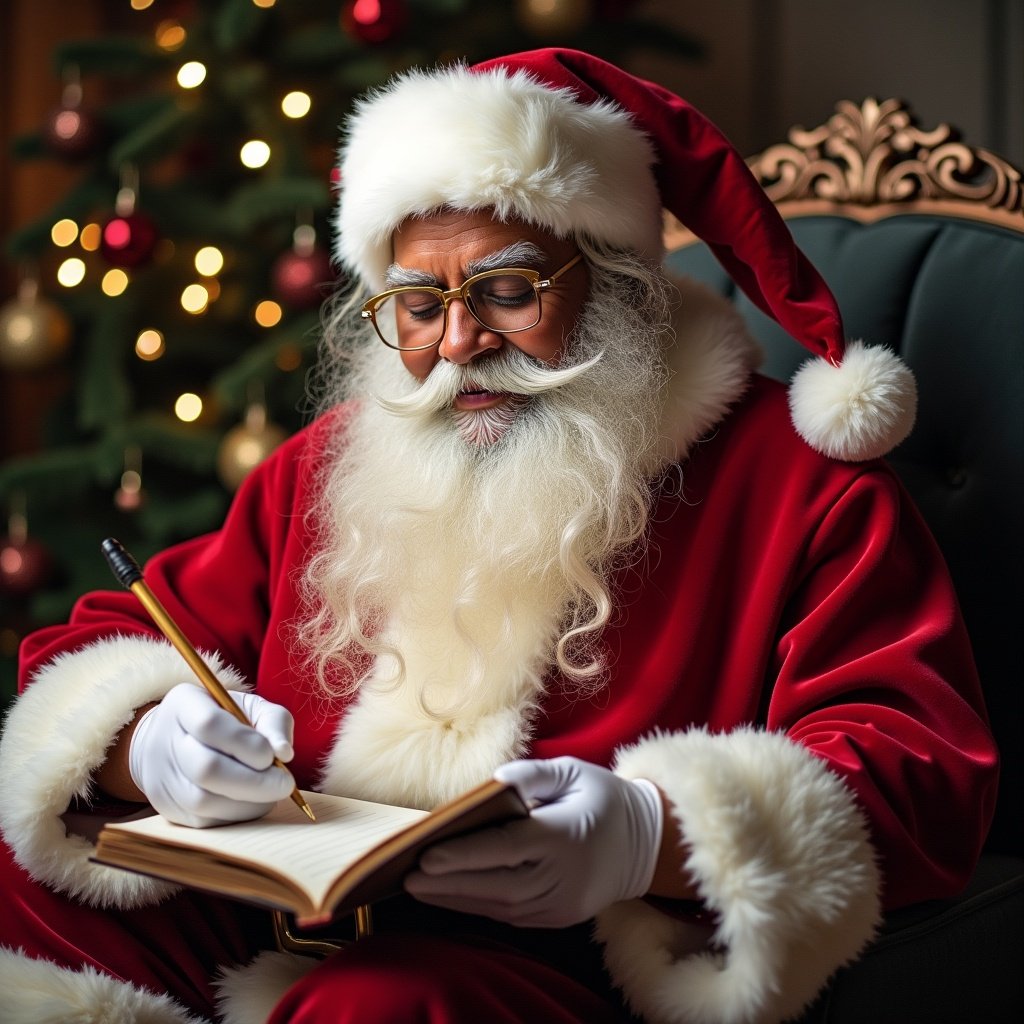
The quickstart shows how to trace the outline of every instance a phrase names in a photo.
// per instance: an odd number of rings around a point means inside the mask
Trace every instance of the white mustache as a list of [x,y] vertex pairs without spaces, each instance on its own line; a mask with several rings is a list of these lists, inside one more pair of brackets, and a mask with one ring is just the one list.
[[374,399],[384,410],[397,416],[416,417],[448,410],[457,395],[466,390],[481,390],[527,396],[551,392],[572,382],[587,372],[602,359],[600,352],[587,361],[569,367],[553,368],[538,362],[516,349],[509,349],[507,353],[490,357],[480,362],[467,365],[457,364],[443,360],[438,363],[419,387],[406,396],[391,399],[375,394]]

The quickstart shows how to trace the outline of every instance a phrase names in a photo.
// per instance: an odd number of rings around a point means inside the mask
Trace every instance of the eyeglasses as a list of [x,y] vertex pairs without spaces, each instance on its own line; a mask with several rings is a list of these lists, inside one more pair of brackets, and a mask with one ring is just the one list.
[[406,286],[390,289],[373,297],[362,305],[360,316],[372,322],[377,334],[386,346],[402,351],[415,351],[428,349],[440,344],[448,326],[448,307],[453,300],[461,299],[477,322],[485,329],[504,334],[526,331],[539,324],[542,314],[541,293],[555,285],[559,278],[584,258],[579,252],[548,278],[542,279],[538,271],[522,268],[504,268],[485,271],[470,277],[459,287],[446,290],[423,286]]

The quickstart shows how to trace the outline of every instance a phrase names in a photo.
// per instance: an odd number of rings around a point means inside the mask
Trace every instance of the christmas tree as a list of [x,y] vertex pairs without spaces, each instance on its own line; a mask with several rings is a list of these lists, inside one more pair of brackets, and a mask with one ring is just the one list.
[[16,292],[0,306],[0,373],[62,373],[69,385],[46,413],[42,449],[15,455],[0,468],[0,705],[13,694],[16,647],[25,632],[65,618],[76,598],[89,589],[115,586],[98,547],[113,534],[141,561],[166,545],[216,527],[243,476],[307,418],[304,383],[315,353],[320,304],[337,282],[330,262],[333,167],[339,126],[354,97],[405,67],[464,58],[470,62],[541,45],[575,46],[628,66],[628,55],[644,48],[692,60],[700,51],[694,41],[646,19],[630,0],[199,0],[191,3],[133,0],[126,33],[66,42],[54,54],[54,86],[60,105],[38,131],[15,141],[15,160],[62,160],[76,168],[75,185],[42,217],[6,238],[4,255],[17,277]]

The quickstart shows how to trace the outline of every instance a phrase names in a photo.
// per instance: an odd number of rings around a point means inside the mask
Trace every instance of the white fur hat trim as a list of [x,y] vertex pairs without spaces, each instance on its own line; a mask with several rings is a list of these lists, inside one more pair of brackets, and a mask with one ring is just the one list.
[[371,290],[379,290],[391,258],[392,232],[409,216],[426,214],[445,206],[469,211],[493,207],[499,219],[517,217],[564,238],[577,232],[660,260],[662,252],[661,202],[652,169],[656,157],[651,143],[626,112],[605,101],[582,105],[570,90],[549,88],[522,72],[509,74],[504,68],[481,75],[458,65],[440,72],[409,71],[357,104],[342,149],[336,257]]

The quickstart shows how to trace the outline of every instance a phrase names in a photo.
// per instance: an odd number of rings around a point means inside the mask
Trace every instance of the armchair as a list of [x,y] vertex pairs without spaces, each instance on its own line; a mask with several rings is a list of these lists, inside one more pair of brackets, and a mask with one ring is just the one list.
[[[806,1023],[1017,1021],[1024,1006],[1024,718],[1024,541],[1024,217],[1021,172],[990,152],[964,145],[947,125],[923,131],[902,101],[839,102],[832,118],[814,130],[792,129],[788,142],[770,147],[749,164],[838,298],[849,337],[895,348],[916,374],[920,393],[917,427],[888,458],[920,507],[947,559],[963,607],[1003,764],[996,818],[975,877],[961,897],[890,913],[880,936],[860,962],[842,971],[803,1019]],[[665,228],[668,266],[731,296],[765,349],[765,372],[786,381],[801,357],[797,345],[740,293],[706,247],[671,219]]]

